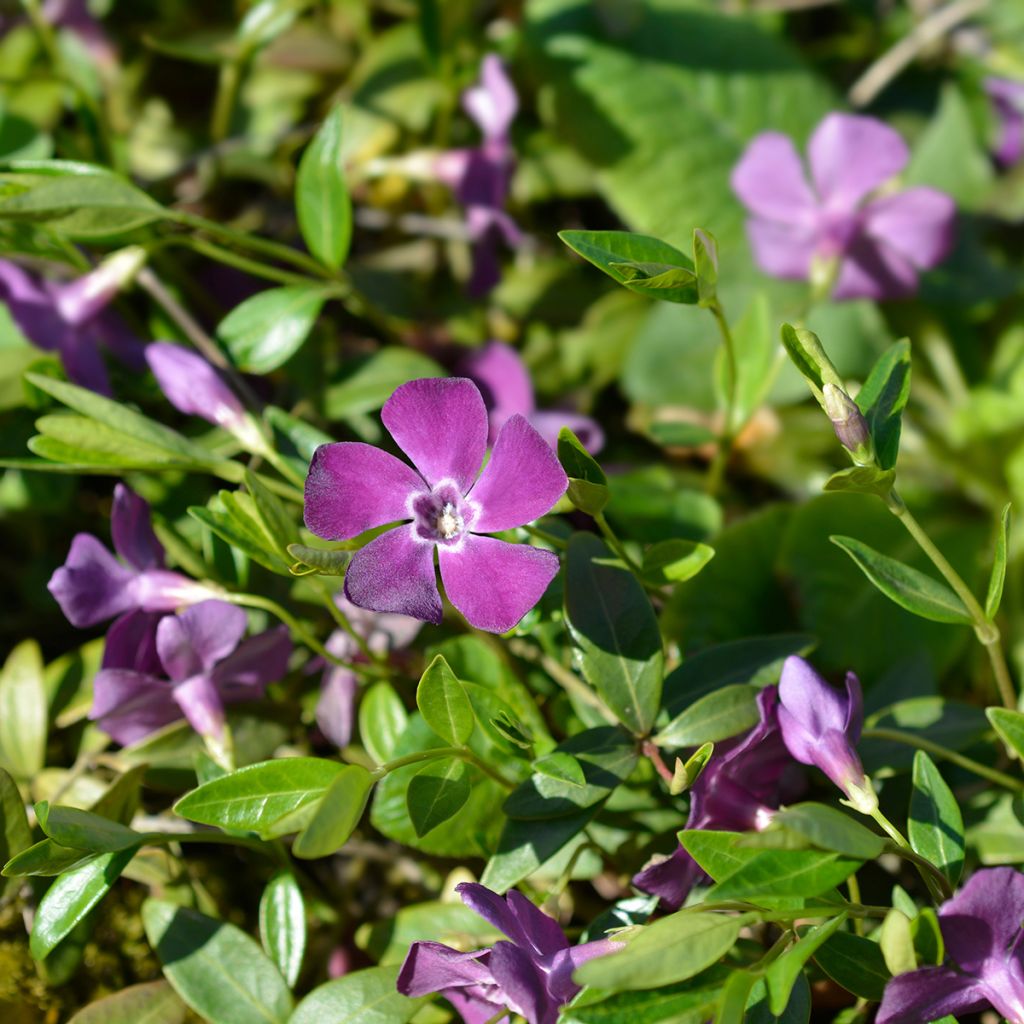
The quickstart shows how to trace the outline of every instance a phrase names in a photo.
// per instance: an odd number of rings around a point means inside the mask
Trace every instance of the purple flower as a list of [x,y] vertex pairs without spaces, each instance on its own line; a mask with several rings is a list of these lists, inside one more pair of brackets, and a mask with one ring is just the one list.
[[[320,697],[316,709],[316,723],[326,738],[340,748],[350,743],[353,730],[355,699],[359,683],[357,674],[345,666],[331,664],[323,672]],[[402,649],[410,644],[422,627],[421,621],[404,615],[374,613],[354,605],[341,594],[335,594],[334,601],[346,616],[354,631],[363,637],[371,651],[380,653]],[[362,662],[366,660],[356,640],[345,630],[336,630],[328,639],[325,648],[337,658],[351,662]]]
[[588,960],[617,951],[622,944],[605,939],[571,947],[560,927],[517,891],[510,891],[505,898],[476,883],[461,883],[457,888],[463,902],[512,941],[498,941],[491,948],[463,953],[439,943],[423,941],[412,943],[398,978],[397,989],[411,998],[439,992],[454,1006],[466,1024],[483,1024],[505,1007],[525,1018],[528,1024],[556,1024],[560,1011],[581,989],[571,978],[575,969]]
[[435,159],[435,170],[438,176],[454,190],[457,199],[465,208],[467,225],[473,249],[473,269],[467,289],[472,296],[481,296],[490,291],[500,280],[500,269],[497,257],[497,246],[501,241],[514,248],[522,241],[520,231],[504,209],[510,187],[514,156],[509,136],[509,129],[518,109],[518,97],[501,61],[496,55],[490,54],[482,60],[480,82],[463,93],[463,106],[482,132],[483,142],[476,148],[449,151]]
[[[773,812],[779,807],[784,773],[793,763],[779,728],[777,687],[769,686],[758,695],[760,721],[744,735],[717,744],[714,754],[692,787],[690,807],[686,828],[737,831],[761,830],[770,823]],[[634,885],[642,891],[659,896],[663,905],[673,911],[682,905],[691,888],[706,876],[684,847],[680,845],[672,855],[646,867],[633,878]]]
[[879,189],[903,169],[910,157],[906,145],[895,131],[874,118],[831,113],[815,129],[808,146],[812,185],[808,183],[801,160],[790,138],[770,131],[754,137],[731,175],[732,187],[752,215],[746,226],[758,265],[768,274],[789,279],[836,280],[833,297],[882,299],[911,295],[917,290],[918,270],[933,268],[945,257],[952,243],[955,205],[949,196],[925,186],[879,193]]
[[984,88],[992,103],[998,124],[998,135],[994,150],[995,159],[1002,167],[1008,167],[1017,163],[1024,154],[1024,81],[997,77],[989,77],[984,80]]
[[109,65],[116,61],[116,50],[99,22],[91,12],[86,0],[44,0],[42,7],[43,18],[55,28],[65,28],[78,38],[91,56],[99,63]]
[[128,330],[119,317],[107,308],[117,292],[139,268],[142,250],[132,248],[119,251],[89,273],[73,281],[60,284],[34,277],[12,262],[0,258],[0,298],[7,306],[12,318],[26,338],[41,349],[58,352],[70,381],[105,395],[111,394],[108,376],[101,355],[101,348],[106,348],[133,369],[144,370],[143,346]]
[[536,409],[533,387],[528,371],[515,349],[499,341],[491,341],[482,347],[464,356],[460,362],[460,369],[480,387],[488,411],[489,423],[488,443],[493,444],[502,426],[512,415],[519,414],[525,417],[552,448],[557,448],[558,433],[563,426],[568,426],[592,454],[599,452],[605,442],[601,427],[594,420],[576,413],[555,411],[540,411]]
[[152,530],[148,504],[123,484],[115,486],[111,525],[114,549],[123,561],[119,560],[94,535],[81,533],[73,538],[65,563],[53,573],[47,587],[70,622],[77,627],[88,627],[129,612],[165,612],[215,596],[211,589],[178,573],[164,569],[164,551]]
[[160,672],[106,667],[97,672],[90,718],[98,722],[100,728],[121,744],[131,744],[184,716],[199,734],[216,742],[224,734],[224,704],[260,698],[268,684],[283,676],[292,649],[287,629],[281,625],[242,642],[248,619],[242,609],[222,601],[208,600],[160,620],[155,632],[155,649]]
[[953,1015],[970,1015],[990,1007],[1012,1024],[1024,1024],[1024,948],[1022,944],[1024,913],[1024,875],[1008,866],[978,870],[954,896],[939,908],[940,926],[950,965],[926,967],[897,976],[888,983],[875,1024],[916,1024]]
[[789,656],[784,663],[779,686],[780,705],[778,716],[784,742],[792,756],[801,763],[818,767],[845,793],[850,804],[861,813],[870,814],[879,806],[870,780],[866,776],[855,748],[860,736],[863,720],[862,694],[858,678],[851,672],[846,674],[846,697],[842,696],[818,675],[808,662],[798,656]]
[[305,486],[305,526],[329,541],[349,539],[374,528],[404,520],[354,553],[345,575],[344,594],[353,603],[368,610],[401,614],[439,624],[442,606],[434,569],[435,549],[448,600],[477,628],[497,633],[509,631],[540,598],[558,571],[559,561],[554,553],[481,535],[517,528],[547,513],[565,491],[568,481],[552,450],[523,416],[513,415],[502,428],[485,469],[479,473],[487,448],[488,418],[479,390],[466,378],[420,379],[399,386],[381,409],[385,427],[416,468],[381,450],[357,441],[323,445],[315,451]]

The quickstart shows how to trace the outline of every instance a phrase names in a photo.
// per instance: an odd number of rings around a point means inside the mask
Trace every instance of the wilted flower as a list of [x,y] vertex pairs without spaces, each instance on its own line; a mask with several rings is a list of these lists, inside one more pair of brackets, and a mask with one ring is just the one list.
[[557,447],[558,433],[563,426],[569,427],[592,454],[599,452],[604,442],[604,436],[599,425],[589,417],[570,412],[537,410],[532,383],[527,369],[515,349],[499,341],[490,341],[484,346],[465,355],[460,362],[460,370],[475,382],[480,389],[488,410],[489,424],[489,443],[493,444],[502,426],[514,414],[523,415],[553,449]]
[[984,88],[992,103],[998,123],[998,134],[994,150],[995,159],[1002,167],[1008,167],[1017,163],[1024,154],[1024,81],[997,77],[989,77],[984,80]]
[[[780,803],[783,774],[794,763],[783,741],[778,722],[778,695],[776,686],[763,688],[758,697],[760,721],[744,735],[717,744],[713,755],[691,788],[690,810],[685,828],[736,831],[760,830],[768,826]],[[704,872],[683,847],[679,846],[672,855],[646,867],[633,878],[634,885],[642,891],[658,896],[667,909],[679,909],[691,888],[704,877]]]
[[100,393],[110,395],[109,379],[99,350],[106,348],[133,369],[140,370],[145,367],[142,345],[108,306],[119,290],[133,278],[145,257],[143,250],[131,246],[114,254],[89,273],[69,282],[59,283],[34,277],[13,262],[0,259],[0,298],[7,306],[12,318],[26,338],[41,349],[58,352],[70,381]]
[[552,450],[522,416],[513,415],[501,430],[485,469],[479,473],[487,448],[488,417],[478,388],[466,378],[412,380],[398,388],[383,406],[381,418],[400,449],[410,458],[416,470],[392,455],[362,442],[325,444],[315,451],[305,486],[305,523],[312,532],[328,540],[343,540],[395,521],[406,522],[382,534],[354,554],[344,577],[345,596],[356,605],[373,611],[398,613],[434,623],[442,621],[442,606],[434,569],[435,548],[448,599],[474,627],[497,633],[508,631],[536,604],[559,569],[554,553],[481,535],[520,527],[548,512],[567,488],[567,479]]
[[88,627],[128,612],[165,612],[215,596],[210,589],[178,573],[164,569],[164,552],[152,529],[148,504],[122,483],[115,487],[111,521],[111,529],[115,551],[123,561],[119,561],[94,535],[81,533],[74,537],[65,563],[53,573],[47,587],[70,622],[76,627]]
[[865,116],[830,114],[816,128],[808,145],[811,185],[791,139],[774,131],[760,134],[751,141],[731,176],[733,189],[753,216],[746,225],[758,265],[770,275],[791,279],[836,280],[832,297],[885,299],[909,295],[917,289],[918,271],[936,266],[952,245],[955,206],[950,196],[925,186],[881,194],[878,190],[904,168],[910,155],[901,137],[883,122]]
[[926,967],[899,975],[888,982],[875,1024],[916,1024],[956,1015],[972,1015],[990,1006],[1011,1024],[1024,1024],[1024,930],[1024,875],[1008,866],[978,870],[952,898],[941,905],[938,914],[945,951],[952,964]]
[[780,705],[778,716],[783,739],[791,755],[801,763],[818,767],[845,793],[850,804],[861,813],[870,814],[878,807],[877,797],[854,748],[860,737],[863,720],[862,694],[858,678],[851,672],[846,674],[846,697],[834,690],[802,657],[790,656],[784,663],[779,686]]
[[130,744],[184,716],[198,733],[216,743],[222,736],[224,727],[224,705],[259,698],[268,684],[283,676],[292,647],[286,627],[280,626],[243,641],[247,620],[244,610],[222,601],[208,600],[161,619],[156,630],[156,647],[161,673],[104,667],[96,675],[91,719],[119,743]]
[[525,1018],[528,1024],[556,1024],[560,1011],[581,989],[571,978],[575,969],[592,958],[617,951],[622,945],[610,940],[599,940],[571,947],[558,924],[515,890],[503,898],[480,884],[464,882],[457,887],[463,902],[512,941],[498,941],[491,948],[463,953],[439,943],[423,941],[412,943],[396,983],[399,991],[412,998],[439,992],[454,1006],[466,1024],[484,1024],[505,1007]]

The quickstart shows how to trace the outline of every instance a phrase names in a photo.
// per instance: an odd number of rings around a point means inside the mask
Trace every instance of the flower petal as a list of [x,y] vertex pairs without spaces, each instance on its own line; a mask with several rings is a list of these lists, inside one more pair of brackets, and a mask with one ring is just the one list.
[[864,212],[864,227],[865,233],[901,255],[918,268],[927,269],[935,266],[945,258],[953,244],[956,209],[954,201],[948,195],[928,187],[916,187],[873,201]]
[[345,747],[351,740],[355,713],[355,698],[358,687],[358,680],[354,672],[346,668],[331,665],[324,673],[315,714],[317,724],[320,730],[329,741],[339,748]]
[[875,1019],[875,1024],[921,1024],[926,1021],[935,1021],[946,1016],[973,1013],[985,1007],[987,1002],[980,985],[973,980],[945,967],[926,967],[897,976],[888,982],[881,1005]]
[[542,955],[551,955],[568,947],[568,941],[557,921],[543,912],[533,903],[518,891],[512,890],[506,894],[506,904],[518,922],[528,941],[524,948],[533,950]]
[[752,139],[732,172],[730,180],[733,190],[747,209],[760,218],[792,225],[807,224],[813,221],[816,214],[817,201],[807,182],[801,160],[792,141],[788,136],[774,132],[765,132]]
[[863,699],[861,686],[858,677],[852,672],[848,672],[845,681],[847,693],[847,705],[845,722],[843,731],[850,743],[855,744],[859,741],[863,725]]
[[459,548],[440,546],[439,562],[446,593],[452,604],[474,627],[494,633],[503,633],[514,627],[540,599],[559,570],[559,558],[551,552],[519,544],[514,544],[487,537],[468,535]]
[[821,200],[832,210],[852,210],[871,192],[900,172],[909,160],[909,150],[899,134],[883,122],[870,117],[840,113],[833,113],[824,118],[811,137],[808,147],[812,178]]
[[204,737],[219,738],[223,734],[225,719],[224,707],[219,693],[209,673],[202,672],[174,685],[172,692],[174,699],[195,731]]
[[417,540],[410,526],[400,526],[379,536],[354,554],[344,577],[344,591],[347,598],[359,606],[373,611],[398,613],[437,624],[442,621],[442,606],[433,563],[434,544]]
[[490,428],[488,443],[493,444],[500,428],[513,414],[518,413],[528,417],[534,409],[534,393],[529,373],[517,352],[510,346],[498,341],[491,341],[480,348],[471,352],[460,360],[459,369],[476,383],[480,390],[488,411]]
[[140,570],[162,568],[164,564],[164,550],[152,529],[150,508],[147,502],[124,484],[119,483],[115,486],[111,517],[111,533],[115,551],[131,565]]
[[595,455],[603,448],[605,439],[603,431],[599,424],[589,417],[573,412],[553,410],[531,412],[527,417],[530,423],[552,449],[557,450],[557,442],[559,433],[563,427],[568,427],[577,437],[587,451]]
[[559,1009],[549,998],[546,989],[544,976],[527,952],[513,943],[501,941],[492,947],[488,961],[488,968],[504,997],[503,1001],[508,1007],[524,1017],[529,1024],[555,1024]]
[[132,591],[135,573],[118,561],[112,553],[95,537],[89,534],[78,534],[73,538],[65,563],[54,572],[47,586],[71,624],[80,628],[94,625],[131,609],[135,604]]
[[397,458],[368,444],[357,442],[342,442],[319,446],[313,455],[305,485],[305,524],[314,534],[329,540],[347,540],[369,529],[396,521],[410,518],[408,503],[410,495],[426,490],[423,480],[414,470]]
[[57,311],[50,292],[34,278],[10,260],[0,259],[0,297],[18,328],[31,343],[42,349],[50,351],[61,350],[69,330],[67,325]]
[[869,298],[876,300],[901,298],[914,294],[918,285],[918,275],[912,263],[901,254],[884,243],[861,234],[849,246],[842,262],[837,283],[832,298],[837,299]]
[[818,241],[817,231],[805,225],[793,225],[755,218],[747,221],[746,229],[757,266],[768,275],[787,280],[804,280],[809,277],[812,259],[815,254]]
[[572,978],[573,973],[578,967],[592,959],[617,952],[625,948],[623,943],[607,939],[600,939],[567,948],[559,951],[552,957],[548,969],[547,988],[549,994],[558,1006],[566,1005],[579,991],[580,987]]
[[100,353],[98,343],[86,327],[81,329],[69,329],[65,334],[60,347],[61,360],[68,377],[73,383],[102,395],[110,397],[112,393],[106,368]]
[[940,907],[939,916],[947,952],[962,970],[974,974],[982,972],[987,961],[1005,960],[1010,947],[1019,940],[1024,916],[1024,873],[1009,867],[984,868],[974,873],[956,894]]
[[243,421],[246,414],[241,402],[214,367],[199,355],[173,343],[157,342],[146,346],[145,356],[161,390],[172,405],[185,415],[195,415],[229,430]]
[[475,533],[499,532],[529,523],[550,511],[567,488],[568,480],[553,450],[523,416],[515,414],[502,427],[486,468],[468,496],[481,507],[471,527]]
[[212,668],[211,676],[225,704],[261,698],[268,684],[278,681],[285,675],[292,650],[292,644],[288,628],[282,625],[267,630],[255,636],[243,640],[234,651]]
[[[784,710],[794,719],[814,738],[830,729],[844,732],[847,718],[847,701],[817,673],[807,661],[797,656],[789,656],[784,662],[779,685],[778,694],[782,707],[779,714]],[[789,746],[788,735],[786,741]]]
[[97,722],[101,729],[123,746],[135,743],[157,730],[181,718],[181,713],[173,697],[171,684],[150,674],[120,669],[103,669],[95,675],[93,704],[89,717]]
[[658,896],[665,909],[676,910],[682,906],[692,887],[705,877],[704,872],[683,847],[679,846],[672,854],[646,866],[632,878],[633,885],[645,893]]
[[414,998],[457,987],[484,984],[491,982],[491,974],[478,958],[487,951],[460,952],[440,943],[429,941],[418,941],[411,944],[397,980],[397,988],[400,993]]
[[237,647],[247,627],[246,613],[240,607],[216,600],[207,600],[186,609],[177,615],[164,617],[157,629],[156,644],[164,669],[173,681],[180,682],[200,672],[208,671]]
[[156,647],[156,629],[164,613],[131,610],[117,618],[107,631],[102,662],[102,669],[127,669],[154,675],[162,674],[163,670]]
[[518,96],[501,60],[496,54],[488,54],[482,59],[479,83],[465,91],[462,98],[463,106],[487,138],[498,138],[506,136],[518,109]]

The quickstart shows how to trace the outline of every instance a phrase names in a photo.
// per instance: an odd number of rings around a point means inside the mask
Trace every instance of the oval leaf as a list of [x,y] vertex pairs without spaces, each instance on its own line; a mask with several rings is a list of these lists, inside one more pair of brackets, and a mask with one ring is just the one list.
[[264,890],[259,907],[259,925],[261,941],[264,949],[274,962],[289,986],[293,987],[298,979],[306,944],[307,931],[304,900],[294,874],[289,870],[282,870],[272,877]]
[[474,718],[472,706],[463,686],[457,678],[442,655],[437,655],[422,676],[418,685],[416,695],[417,706],[431,729],[440,737],[453,746],[465,745],[473,732]]
[[309,822],[297,837],[292,849],[294,856],[305,859],[314,859],[332,854],[343,846],[361,819],[374,784],[374,778],[362,765],[345,765],[324,794]]
[[295,201],[297,217],[302,235],[311,253],[324,264],[334,269],[341,268],[349,249],[352,231],[352,211],[342,163],[342,110],[340,106],[334,109],[325,120],[302,156],[297,173]]

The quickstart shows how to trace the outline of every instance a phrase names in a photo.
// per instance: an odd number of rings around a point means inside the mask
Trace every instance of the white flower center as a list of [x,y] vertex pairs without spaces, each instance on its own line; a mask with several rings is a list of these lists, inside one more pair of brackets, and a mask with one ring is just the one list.
[[458,536],[464,530],[464,522],[463,518],[456,509],[453,503],[447,501],[442,508],[435,521],[436,530],[444,539],[449,540]]

